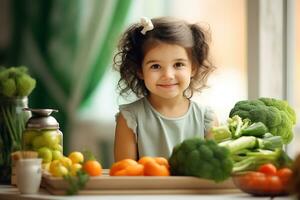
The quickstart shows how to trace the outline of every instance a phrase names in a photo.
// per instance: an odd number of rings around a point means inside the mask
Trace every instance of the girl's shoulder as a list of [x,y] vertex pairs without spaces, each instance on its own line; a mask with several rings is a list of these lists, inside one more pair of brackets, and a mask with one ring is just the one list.
[[142,109],[143,109],[143,108],[145,104],[145,100],[146,99],[142,98],[140,99],[139,99],[133,102],[127,104],[123,104],[119,106],[119,110],[122,111],[122,110],[131,111],[138,111]]
[[210,111],[212,111],[211,107],[207,105],[202,104],[198,102],[191,100],[190,103],[193,108],[199,110],[203,112]]
[[191,100],[191,105],[195,113],[196,112],[201,113],[204,117],[210,120],[214,117],[215,113],[211,106],[201,104],[197,102]]

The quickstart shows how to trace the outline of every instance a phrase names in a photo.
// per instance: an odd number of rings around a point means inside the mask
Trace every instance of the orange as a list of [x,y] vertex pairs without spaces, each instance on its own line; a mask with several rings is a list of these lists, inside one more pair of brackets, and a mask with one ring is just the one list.
[[102,167],[100,163],[98,161],[94,160],[90,160],[86,161],[83,165],[83,169],[87,174],[88,172],[89,176],[98,176],[102,175]]

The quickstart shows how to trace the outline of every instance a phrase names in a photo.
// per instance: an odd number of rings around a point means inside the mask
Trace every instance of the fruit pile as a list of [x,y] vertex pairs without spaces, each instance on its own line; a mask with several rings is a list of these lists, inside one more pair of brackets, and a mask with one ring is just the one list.
[[38,156],[43,159],[43,163],[44,165],[48,165],[52,160],[57,160],[63,157],[62,150],[63,152],[62,141],[62,134],[60,134],[55,130],[47,130],[39,131],[39,132],[31,130],[28,130],[23,133],[23,149],[26,150],[33,150],[37,152],[38,152]]
[[96,160],[94,158],[88,157],[85,158],[83,154],[79,151],[75,151],[70,153],[67,157],[62,155],[62,156],[57,159],[51,161],[51,162],[43,164],[43,169],[51,174],[52,176],[57,177],[61,177],[69,175],[72,176],[77,176],[77,173],[82,170],[90,176],[98,176],[102,175],[102,167],[100,163]]

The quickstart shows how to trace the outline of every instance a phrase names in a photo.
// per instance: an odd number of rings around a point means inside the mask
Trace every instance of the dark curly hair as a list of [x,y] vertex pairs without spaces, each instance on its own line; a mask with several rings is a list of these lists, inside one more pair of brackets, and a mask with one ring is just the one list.
[[139,78],[138,73],[141,69],[144,56],[150,47],[160,42],[179,45],[186,49],[191,59],[193,68],[196,72],[191,81],[190,85],[183,94],[189,98],[193,97],[193,91],[200,91],[207,86],[206,85],[207,79],[209,75],[215,68],[208,59],[209,47],[205,31],[197,24],[190,24],[185,21],[169,17],[152,18],[151,20],[154,26],[153,30],[149,31],[148,30],[144,36],[141,32],[143,28],[140,23],[135,23],[128,28],[122,36],[118,46],[118,51],[114,58],[114,68],[120,72],[120,78],[118,82],[118,87],[121,96],[128,96],[132,91],[138,98],[146,96],[150,93],[149,92],[145,85],[143,80]]

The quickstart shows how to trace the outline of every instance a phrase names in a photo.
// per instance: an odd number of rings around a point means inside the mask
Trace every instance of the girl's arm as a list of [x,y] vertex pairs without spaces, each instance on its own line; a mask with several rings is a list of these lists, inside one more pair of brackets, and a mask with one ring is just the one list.
[[[213,136],[213,132],[212,134],[211,129],[205,133],[205,139],[213,139],[214,137]],[[214,114],[212,124],[212,128],[214,126],[218,126],[219,124],[218,119],[215,113]]]
[[137,160],[137,145],[135,135],[133,131],[127,125],[126,121],[122,115],[121,113],[117,116],[116,123],[115,137],[114,144],[114,155],[115,161],[120,161],[120,160],[129,158],[132,159]]

